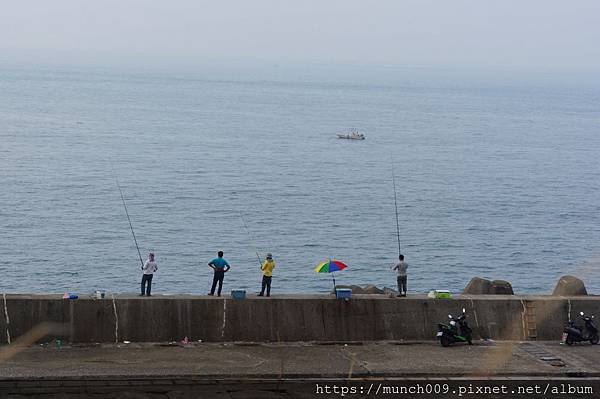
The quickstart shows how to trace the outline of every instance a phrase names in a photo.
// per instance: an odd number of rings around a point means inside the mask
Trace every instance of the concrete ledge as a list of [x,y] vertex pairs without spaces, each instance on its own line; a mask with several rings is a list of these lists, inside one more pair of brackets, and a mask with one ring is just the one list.
[[457,314],[465,307],[476,338],[488,338],[496,340],[558,340],[570,312],[573,318],[581,311],[592,314],[600,307],[600,298],[595,296],[575,297],[494,295],[488,296],[463,295],[450,299],[431,299],[422,294],[403,298],[390,298],[383,295],[357,295],[348,301],[338,300],[330,295],[291,295],[263,298],[251,296],[241,302],[225,297],[193,296],[189,295],[141,297],[125,295],[99,300],[88,298],[65,300],[59,295],[6,295],[6,308],[10,323],[0,313],[0,342],[7,343],[9,333],[13,342],[43,323],[54,323],[50,329],[34,339],[40,343],[57,339],[72,343],[161,342],[178,341],[187,336],[189,340],[209,342],[269,342],[326,341],[335,342],[434,339],[438,323],[447,320],[447,314]]

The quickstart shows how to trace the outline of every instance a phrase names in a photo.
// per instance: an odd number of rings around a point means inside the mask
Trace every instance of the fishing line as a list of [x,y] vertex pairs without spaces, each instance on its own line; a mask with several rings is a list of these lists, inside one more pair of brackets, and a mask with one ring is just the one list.
[[126,214],[132,234],[138,254],[142,269],[143,269],[144,265],[139,247],[134,231],[130,217],[128,211],[124,197],[121,187],[119,183],[118,177],[111,163],[111,168],[113,172],[117,186],[119,190],[122,201]]
[[[240,213],[240,217],[245,228],[251,243],[253,242],[252,236],[243,216],[243,214],[241,210]],[[255,250],[255,253],[257,257],[259,264],[259,265],[262,269],[262,261],[260,256],[257,250]]]
[[394,201],[395,209],[396,221],[397,233],[398,251],[399,256],[401,253],[400,235],[399,232],[399,220],[397,202],[397,197],[395,181],[395,177],[393,159],[392,154],[390,154],[391,164],[392,175],[394,192]]

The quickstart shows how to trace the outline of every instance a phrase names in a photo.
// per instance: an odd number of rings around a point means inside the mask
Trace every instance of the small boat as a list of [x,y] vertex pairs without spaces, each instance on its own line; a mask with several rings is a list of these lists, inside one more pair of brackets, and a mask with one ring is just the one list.
[[357,129],[352,128],[347,132],[349,133],[340,133],[336,136],[340,139],[363,140],[365,139],[365,138],[364,134],[360,133],[359,133]]

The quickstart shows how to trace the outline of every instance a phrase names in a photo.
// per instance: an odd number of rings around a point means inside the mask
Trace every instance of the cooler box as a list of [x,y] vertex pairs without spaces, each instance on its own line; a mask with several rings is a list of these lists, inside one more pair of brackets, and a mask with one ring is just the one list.
[[232,290],[231,293],[231,297],[236,300],[241,300],[245,299],[246,295],[246,291],[244,290]]
[[339,288],[341,289],[336,289],[336,298],[339,299],[349,299],[351,298],[352,290],[348,288]]
[[450,298],[452,297],[450,291],[448,290],[433,290],[429,292],[428,297],[438,299]]

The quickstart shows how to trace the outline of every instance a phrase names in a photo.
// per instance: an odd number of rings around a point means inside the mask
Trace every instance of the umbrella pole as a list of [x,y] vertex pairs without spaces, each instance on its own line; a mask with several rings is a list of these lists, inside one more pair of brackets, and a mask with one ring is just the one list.
[[334,291],[334,293],[336,288],[335,277],[334,272],[332,272],[333,283]]

